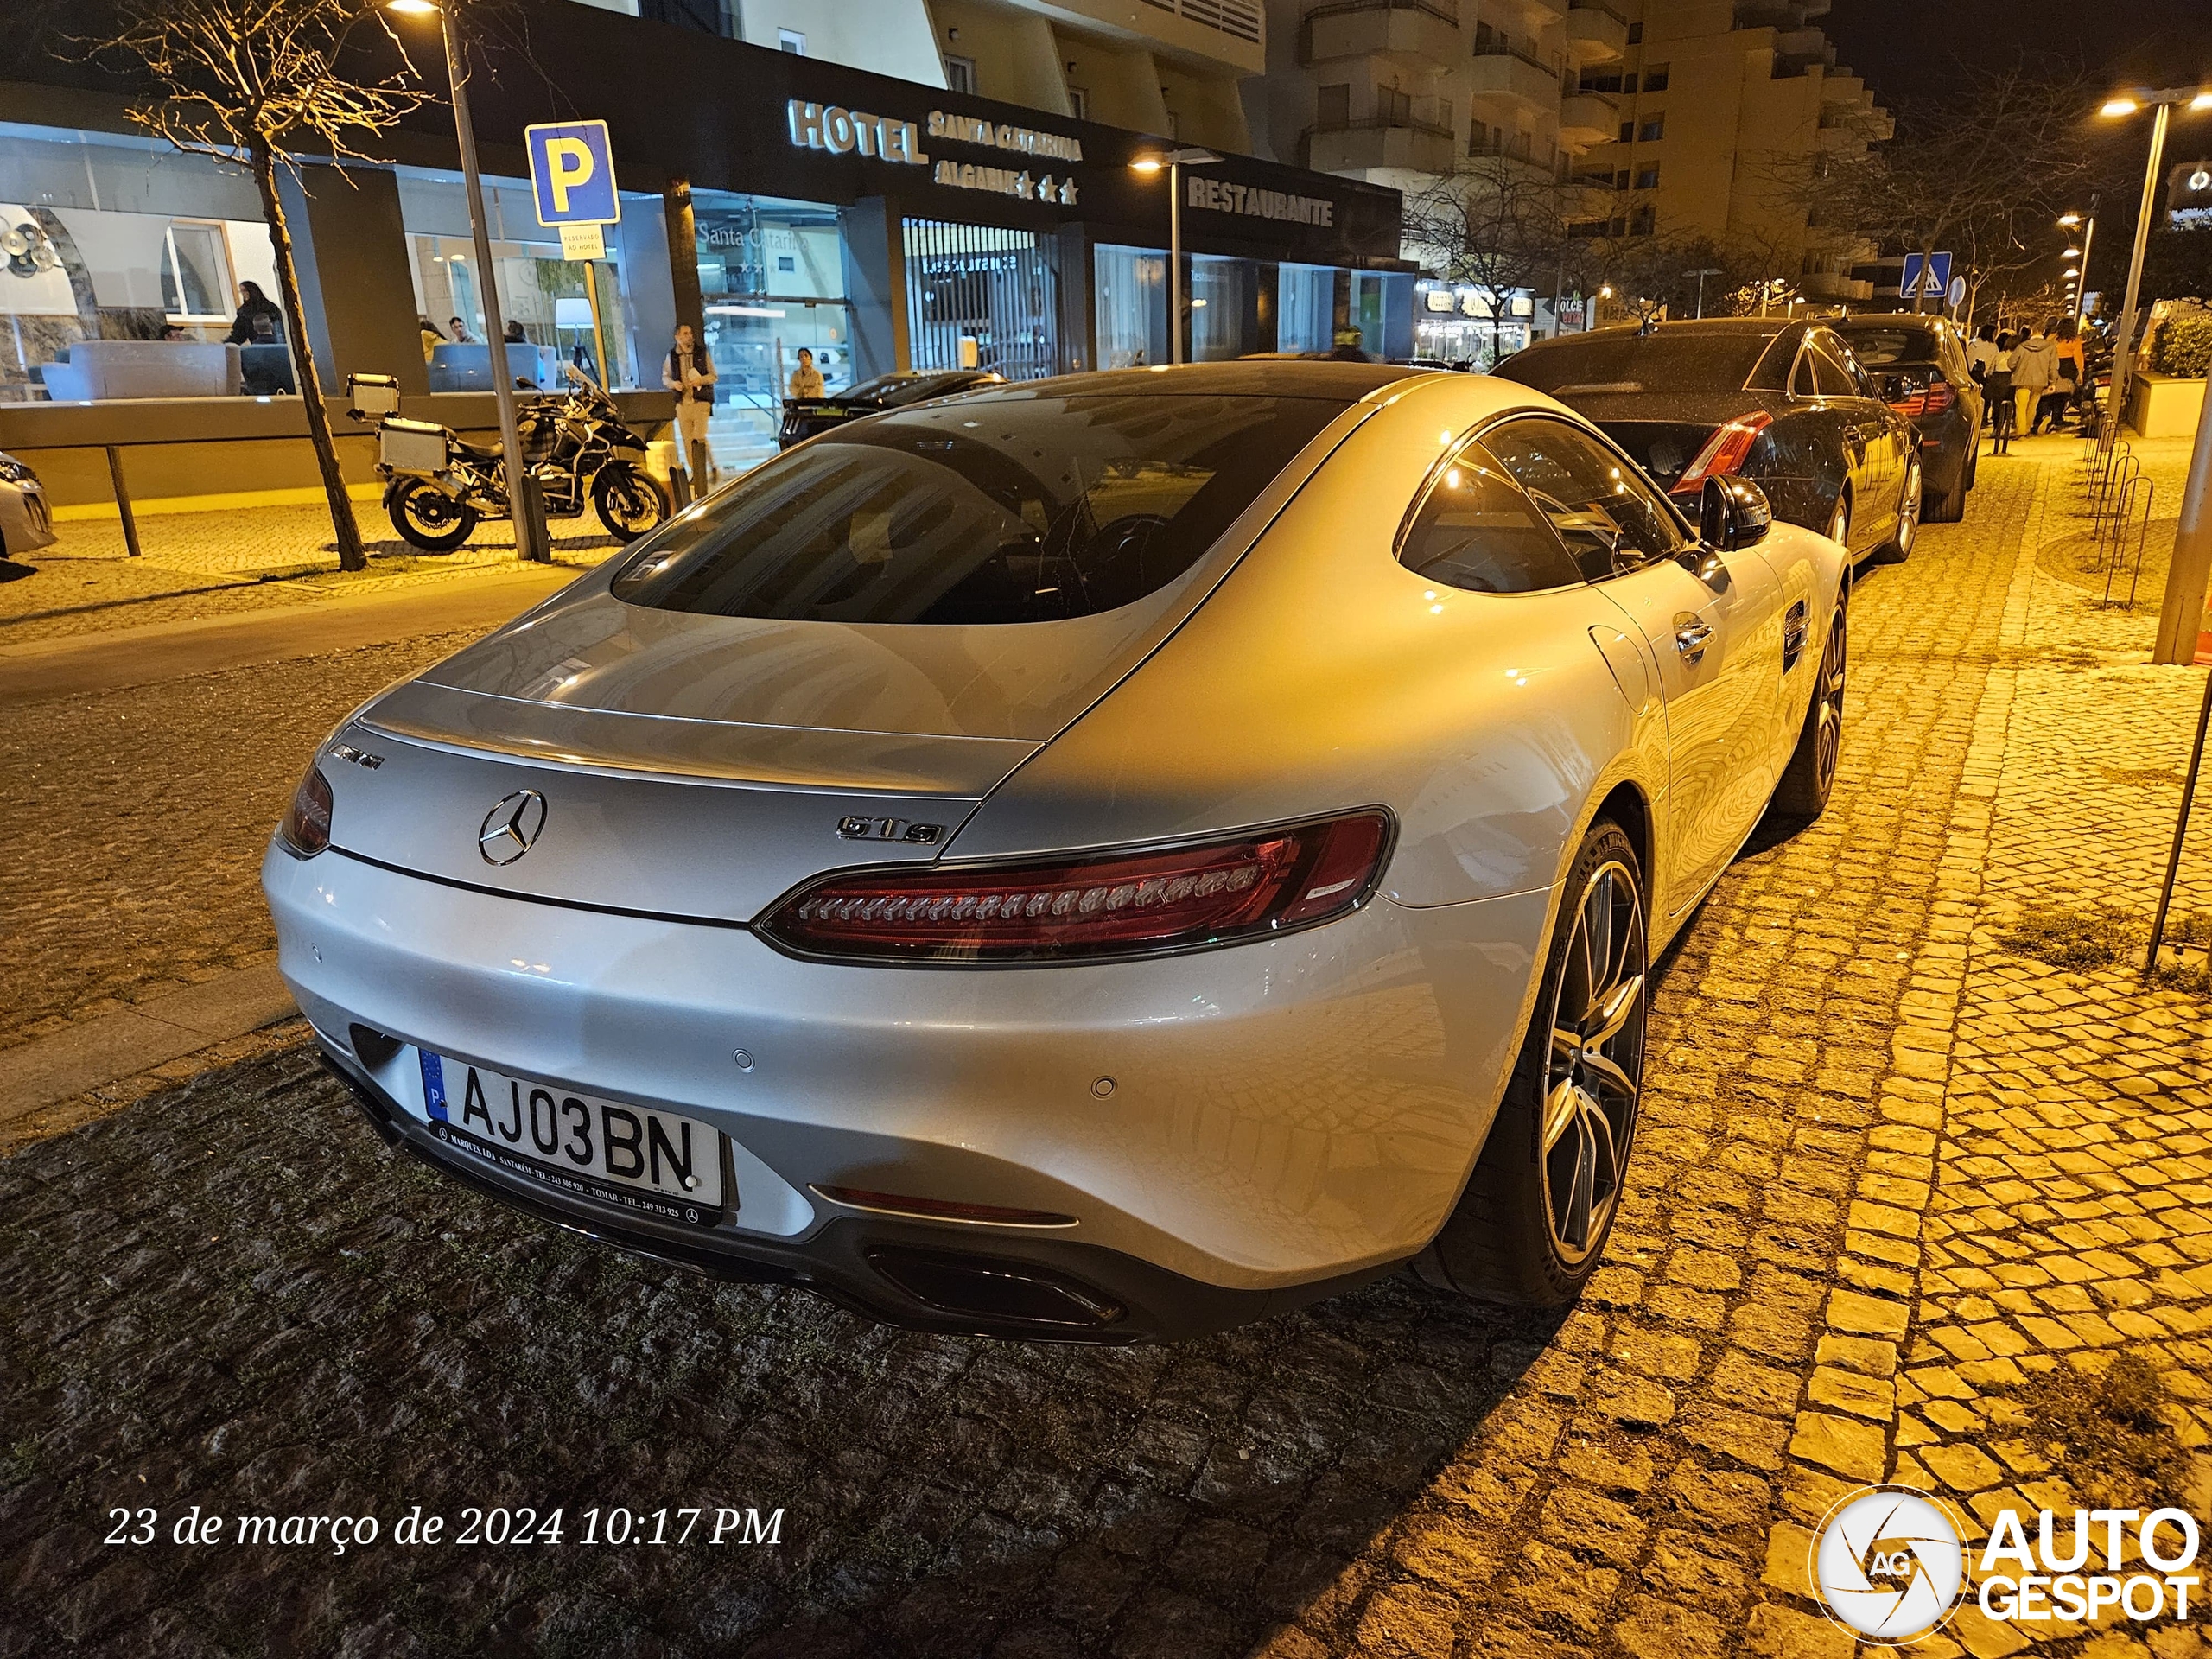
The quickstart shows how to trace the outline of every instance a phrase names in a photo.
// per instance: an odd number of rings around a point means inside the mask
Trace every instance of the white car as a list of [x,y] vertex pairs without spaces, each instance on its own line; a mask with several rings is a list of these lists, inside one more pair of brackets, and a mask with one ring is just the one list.
[[1643,1071],[1646,972],[1769,807],[1817,814],[1835,777],[1844,682],[1846,555],[1834,541],[1770,519],[1755,485],[1714,480],[1696,530],[1599,430],[1544,395],[1497,378],[1336,362],[1263,362],[1118,372],[994,388],[843,424],[747,474],[516,623],[371,701],[321,747],[264,865],[284,974],[338,1071],[389,1139],[521,1211],[725,1275],[800,1283],[877,1317],[923,1328],[1107,1342],[1179,1337],[1262,1316],[1413,1263],[1437,1286],[1526,1303],[1571,1299],[1596,1263],[1622,1192]]
[[0,557],[14,559],[53,544],[56,540],[50,510],[35,473],[26,464],[4,453],[0,453]]

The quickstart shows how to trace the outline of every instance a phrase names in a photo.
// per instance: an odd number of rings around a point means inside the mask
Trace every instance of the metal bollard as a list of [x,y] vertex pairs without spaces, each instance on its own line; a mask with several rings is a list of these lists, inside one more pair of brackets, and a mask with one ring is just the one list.
[[128,557],[140,557],[141,549],[131,501],[126,486],[118,445],[105,445],[113,490],[126,544]]

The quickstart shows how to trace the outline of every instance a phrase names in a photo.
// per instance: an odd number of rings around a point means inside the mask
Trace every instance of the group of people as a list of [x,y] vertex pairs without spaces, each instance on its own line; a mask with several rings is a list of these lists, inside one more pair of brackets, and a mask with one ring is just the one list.
[[2077,323],[2069,316],[2019,334],[2000,333],[1994,324],[1983,324],[1967,347],[1969,367],[1985,395],[1985,416],[1992,423],[1994,454],[2009,454],[2010,441],[2023,424],[2031,437],[2047,429],[2057,432],[2087,386],[2086,358]]
[[[436,346],[443,343],[477,344],[461,316],[449,317],[450,334],[442,332],[428,316],[418,316],[418,327],[425,363],[429,362]],[[523,324],[511,320],[505,326],[503,339],[507,345],[528,344]]]

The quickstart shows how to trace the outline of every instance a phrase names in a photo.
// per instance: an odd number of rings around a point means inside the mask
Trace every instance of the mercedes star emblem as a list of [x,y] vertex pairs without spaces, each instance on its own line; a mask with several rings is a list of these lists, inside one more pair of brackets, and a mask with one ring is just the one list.
[[496,804],[484,819],[478,838],[479,849],[486,862],[501,867],[517,861],[531,848],[543,827],[547,810],[545,798],[535,790],[524,789],[507,795]]

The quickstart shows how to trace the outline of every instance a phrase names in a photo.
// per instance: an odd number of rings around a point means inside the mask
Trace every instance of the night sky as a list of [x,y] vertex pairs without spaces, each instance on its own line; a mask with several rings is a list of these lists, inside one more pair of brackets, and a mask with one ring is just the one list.
[[[1833,10],[1816,22],[1839,46],[1841,60],[1862,75],[1878,94],[1894,98],[1940,97],[1958,61],[2001,68],[2017,60],[2021,52],[2050,54],[2108,72],[2114,86],[2146,83],[2165,86],[2212,81],[2212,7],[2203,0],[1834,0]],[[2192,117],[2212,134],[2212,117]]]

